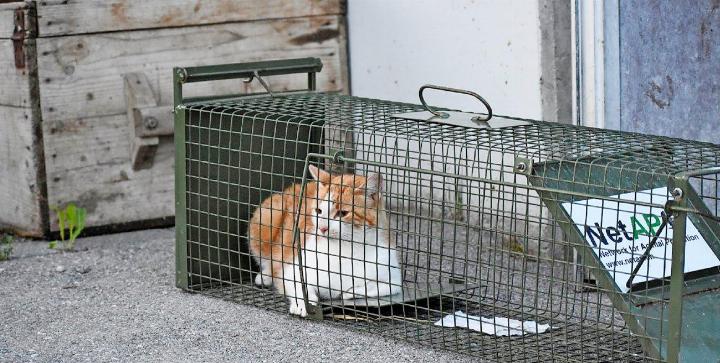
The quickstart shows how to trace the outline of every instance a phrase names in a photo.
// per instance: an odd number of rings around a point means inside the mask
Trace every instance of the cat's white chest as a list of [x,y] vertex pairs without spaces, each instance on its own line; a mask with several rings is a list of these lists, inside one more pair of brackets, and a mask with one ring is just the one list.
[[383,246],[387,245],[384,240],[377,240],[370,234],[366,234],[363,242],[338,240],[315,235],[308,235],[303,253],[304,275],[309,287],[316,286],[320,296],[324,298],[335,298],[345,291],[368,280],[375,281],[388,281],[392,270],[398,270],[396,251]]

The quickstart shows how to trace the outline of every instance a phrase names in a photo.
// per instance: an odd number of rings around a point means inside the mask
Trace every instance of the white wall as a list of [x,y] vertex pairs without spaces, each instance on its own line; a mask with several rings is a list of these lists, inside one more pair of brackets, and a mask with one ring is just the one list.
[[[418,103],[418,90],[421,85],[429,83],[471,90],[483,95],[492,106],[495,113],[537,119],[542,118],[539,3],[535,0],[413,0],[348,0],[348,23],[352,95]],[[477,183],[465,185],[448,178],[432,179],[430,173],[394,173],[390,167],[377,170],[385,175],[390,210],[418,208],[412,203],[422,198],[421,207],[429,208],[435,216],[448,216],[442,206],[454,205],[460,197],[464,205],[473,207],[465,217],[472,223],[489,223],[479,218],[490,214],[504,216],[492,221],[494,227],[514,235],[527,237],[529,250],[539,248],[539,244],[531,245],[540,233],[537,223],[526,226],[516,218],[539,221],[538,196],[530,191],[528,196],[516,195],[510,187],[491,188]],[[365,139],[356,144],[357,158],[377,162],[393,160],[393,164],[419,168],[429,171],[450,170],[459,176],[488,177],[496,180],[525,181],[512,172],[513,154],[489,150],[487,145],[479,145],[479,152],[464,152],[458,147],[443,148],[436,145],[437,140],[410,140],[384,135],[354,135]],[[445,94],[429,90],[426,99],[430,104],[472,111],[484,111],[482,105],[469,96]],[[402,150],[423,151],[424,159],[407,158],[391,150],[375,146],[390,145]],[[469,160],[467,165],[446,165],[453,162],[453,155],[470,155],[477,161]],[[530,209],[525,206],[528,200],[532,200]]]
[[[392,0],[348,0],[348,23],[352,95],[418,103],[417,90],[422,84],[429,83],[472,90],[487,98],[495,113],[541,119],[540,62],[540,33],[537,0]],[[472,111],[483,111],[482,106],[469,96],[450,96],[434,91],[427,91],[426,98],[430,104]]]

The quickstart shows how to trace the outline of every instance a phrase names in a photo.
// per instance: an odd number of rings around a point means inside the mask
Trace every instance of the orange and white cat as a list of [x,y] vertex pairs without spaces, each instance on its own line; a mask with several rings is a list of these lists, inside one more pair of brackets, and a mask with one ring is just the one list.
[[297,209],[301,187],[300,183],[293,185],[280,194],[276,194],[263,201],[250,220],[248,233],[251,251],[262,268],[255,280],[256,285],[274,286],[289,298],[291,314],[306,316],[298,256],[292,246],[293,223],[299,212],[300,249],[309,302],[314,305],[321,299],[376,297],[392,295],[402,291],[402,278],[397,252],[388,229],[389,225],[382,195],[382,179],[379,173],[368,173],[367,177],[351,174],[333,176],[313,165],[308,168],[314,180],[307,183],[301,210]]

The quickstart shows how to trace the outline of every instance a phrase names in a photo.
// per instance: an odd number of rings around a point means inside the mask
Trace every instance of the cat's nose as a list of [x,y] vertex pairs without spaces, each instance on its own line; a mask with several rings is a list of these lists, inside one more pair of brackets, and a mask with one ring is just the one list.
[[322,234],[326,234],[328,230],[328,227],[320,227],[319,230]]

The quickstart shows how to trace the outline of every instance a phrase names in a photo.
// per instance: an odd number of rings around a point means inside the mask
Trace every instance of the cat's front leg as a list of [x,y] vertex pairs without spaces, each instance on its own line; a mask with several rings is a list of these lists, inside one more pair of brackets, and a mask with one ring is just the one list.
[[[303,299],[299,297],[289,298],[290,307],[289,312],[294,315],[298,315],[302,317],[306,317],[308,312],[305,304]],[[308,300],[309,304],[313,306],[317,306],[319,301],[318,295],[316,291],[309,287],[308,292]],[[302,289],[301,285],[299,288]]]
[[[300,270],[297,264],[286,264],[283,268],[283,280],[284,290],[289,302],[289,313],[293,315],[298,315],[302,317],[307,317],[307,310],[304,299],[303,286],[300,277]],[[317,286],[307,286],[308,294],[308,300],[311,305],[317,305],[319,300]]]
[[261,271],[257,273],[255,277],[254,282],[257,286],[269,287],[273,285],[273,280],[271,266],[271,262],[264,259],[259,259],[259,263],[261,267]]
[[282,278],[283,289],[289,303],[289,313],[293,315],[298,315],[302,317],[308,316],[304,301],[302,288],[302,284],[300,278],[300,270],[296,264],[284,264]]

